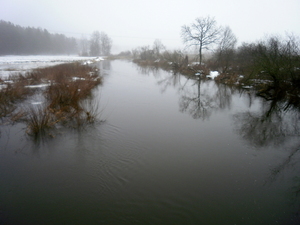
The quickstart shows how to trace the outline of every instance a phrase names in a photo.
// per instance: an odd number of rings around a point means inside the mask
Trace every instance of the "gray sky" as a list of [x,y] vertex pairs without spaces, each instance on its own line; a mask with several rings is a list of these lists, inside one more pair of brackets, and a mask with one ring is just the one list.
[[300,36],[300,0],[180,0],[149,0],[145,1],[139,0],[30,0],[0,0],[0,19],[11,22],[18,25],[44,28],[53,33],[62,33],[68,36],[79,37],[85,35],[88,39],[92,32],[96,30],[103,31],[109,35],[113,40],[113,53],[125,50],[130,50],[135,47],[146,45],[152,46],[155,39],[160,39],[165,46],[169,49],[179,49],[183,48],[180,32],[182,25],[190,25],[198,17],[210,16],[215,18],[218,24],[223,26],[228,25],[237,37],[240,42],[251,42],[262,38],[268,34],[278,34],[283,35],[288,31]]

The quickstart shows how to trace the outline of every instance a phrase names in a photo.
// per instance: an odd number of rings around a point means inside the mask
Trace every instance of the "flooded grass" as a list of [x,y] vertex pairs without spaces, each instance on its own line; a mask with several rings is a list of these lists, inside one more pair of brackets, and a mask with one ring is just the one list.
[[28,89],[25,87],[27,83],[23,78],[22,76],[14,76],[16,77],[11,77],[10,76],[8,80],[2,82],[2,87],[0,90],[0,118],[6,117],[14,111],[16,107],[16,104],[27,97],[32,94],[32,91]]
[[[77,63],[70,63],[44,68],[36,69],[30,72],[14,74],[10,75],[7,80],[2,81],[2,85],[6,85],[0,91],[0,107],[1,111],[0,118],[5,118],[15,122],[20,121],[27,123],[27,133],[34,136],[42,134],[47,130],[54,128],[57,123],[73,126],[74,120],[78,127],[86,122],[91,122],[96,120],[97,116],[93,109],[83,107],[82,101],[88,98],[92,99],[92,90],[102,83],[102,79],[97,68]],[[28,99],[32,94],[42,95],[45,100],[42,107],[41,105],[20,108],[19,105],[23,100]],[[46,87],[42,92],[40,89],[41,87]]]
[[32,106],[30,107],[29,107],[27,111],[27,115],[25,120],[27,124],[27,132],[28,134],[36,137],[37,136],[41,134],[45,134],[47,130],[53,128],[56,122],[54,117],[53,116],[53,115],[48,109],[41,106],[34,107]]

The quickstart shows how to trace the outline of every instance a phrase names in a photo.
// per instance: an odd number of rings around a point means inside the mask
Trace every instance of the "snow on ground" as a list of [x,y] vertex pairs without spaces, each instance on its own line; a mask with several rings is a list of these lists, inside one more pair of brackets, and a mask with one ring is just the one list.
[[52,66],[64,63],[79,61],[84,62],[82,63],[89,64],[98,61],[103,60],[103,58],[101,57],[91,57],[69,56],[64,56],[42,55],[26,56],[22,56],[11,55],[7,56],[0,56],[0,78],[4,78],[9,76],[11,74],[17,72],[23,72],[32,69],[44,67]]
[[218,71],[210,71],[210,74],[206,76],[207,78],[216,79],[214,78],[220,75]]
[[41,84],[37,85],[28,85],[24,87],[31,88],[41,88],[50,86],[50,84]]

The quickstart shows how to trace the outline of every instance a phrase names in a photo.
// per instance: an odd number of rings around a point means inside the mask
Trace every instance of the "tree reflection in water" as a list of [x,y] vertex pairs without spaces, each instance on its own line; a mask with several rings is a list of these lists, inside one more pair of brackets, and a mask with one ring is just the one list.
[[202,85],[202,88],[201,85],[202,81],[200,80],[195,82],[193,86],[185,89],[183,89],[182,96],[181,94],[179,102],[180,101],[179,105],[181,113],[182,112],[187,112],[195,119],[204,119],[202,120],[209,118],[212,113],[212,112],[216,107],[214,100],[215,95],[211,95],[209,88],[209,85]]
[[152,75],[156,77],[161,75],[160,74],[161,69],[159,67],[155,66],[144,66],[133,63],[133,67],[134,65],[135,67],[140,74],[147,75]]
[[197,76],[186,77],[179,73],[175,71],[168,71],[165,73],[161,73],[162,69],[158,67],[154,66],[143,66],[135,64],[138,71],[142,74],[147,75],[151,74],[158,79],[157,83],[161,88],[161,92],[163,93],[170,87],[175,88],[179,93],[179,108],[180,112],[187,113],[191,115],[195,119],[200,119],[204,120],[209,118],[213,111],[229,109],[231,108],[232,100],[232,96],[237,90],[237,88],[228,86],[223,84],[218,84],[211,80],[204,80]]
[[291,198],[292,202],[295,207],[296,216],[298,220],[300,209],[300,176],[296,174],[300,167],[299,163],[300,155],[300,142],[299,138],[300,134],[300,112],[298,108],[291,105],[282,99],[274,99],[271,101],[262,101],[261,110],[257,112],[252,112],[250,111],[236,114],[233,116],[236,132],[239,134],[253,146],[260,148],[274,146],[282,148],[282,150],[288,151],[287,157],[280,163],[270,169],[270,174],[266,180],[266,184],[274,183],[280,177],[287,173],[292,174],[292,180],[293,184],[288,194]]
[[279,102],[274,100],[272,101],[262,101],[261,110],[257,112],[248,111],[236,114],[233,117],[237,133],[247,140],[253,145],[257,147],[261,147],[268,146],[272,144],[276,145],[281,144],[286,141],[290,138],[295,137],[299,137],[300,131],[299,110],[292,108],[287,109],[285,103],[281,101]]
[[213,81],[207,81],[199,80],[195,81],[193,85],[183,90],[182,94],[180,98],[180,104],[179,102],[181,112],[187,112],[195,119],[208,119],[213,111],[229,109],[231,108],[232,100],[232,95],[236,90],[228,86],[221,84],[217,84]]
[[[299,162],[300,154],[300,112],[299,108],[296,104],[292,105],[294,101],[287,100],[282,97],[279,99],[273,99],[268,101],[260,97],[256,97],[254,92],[246,90],[242,90],[222,84],[218,84],[211,80],[202,80],[197,77],[186,77],[174,72],[164,73],[160,73],[159,69],[154,67],[139,67],[140,72],[144,74],[152,73],[158,80],[157,84],[161,87],[161,91],[165,92],[168,87],[173,87],[178,91],[179,97],[179,111],[190,114],[195,119],[208,119],[214,111],[226,110],[231,108],[233,95],[238,92],[242,95],[247,96],[248,102],[249,110],[237,113],[232,116],[235,132],[239,135],[251,145],[258,149],[263,149],[274,146],[277,148],[288,151],[287,157],[283,159],[281,163],[271,168],[266,183],[270,184],[276,181],[281,174],[288,173],[293,183],[288,194],[292,196],[292,200],[296,207],[295,210],[300,214],[300,176],[295,174],[300,168]],[[252,107],[254,102],[258,102],[259,106]],[[293,171],[287,170],[292,167]]]

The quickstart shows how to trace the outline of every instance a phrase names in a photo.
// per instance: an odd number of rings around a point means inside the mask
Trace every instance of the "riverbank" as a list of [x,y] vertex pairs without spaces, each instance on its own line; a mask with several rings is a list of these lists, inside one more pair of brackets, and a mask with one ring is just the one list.
[[[204,65],[200,65],[196,62],[189,62],[186,57],[180,56],[176,61],[158,60],[146,60],[132,59],[133,62],[142,67],[149,67],[160,68],[166,71],[172,72],[174,74],[179,73],[191,79],[200,79],[204,80],[213,79],[215,82],[248,90],[252,90],[259,96],[267,100],[286,101],[286,108],[293,107],[300,109],[300,87],[297,80],[292,82],[283,78],[278,80],[277,82],[265,76],[263,71],[254,76],[252,72],[246,72],[242,70],[238,69],[238,67],[229,69],[226,73],[219,72],[214,70],[211,70],[209,66]],[[300,73],[299,69],[295,68],[295,73]]]

